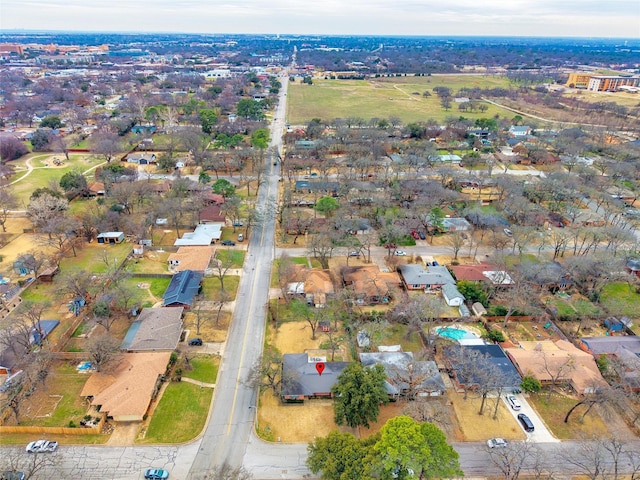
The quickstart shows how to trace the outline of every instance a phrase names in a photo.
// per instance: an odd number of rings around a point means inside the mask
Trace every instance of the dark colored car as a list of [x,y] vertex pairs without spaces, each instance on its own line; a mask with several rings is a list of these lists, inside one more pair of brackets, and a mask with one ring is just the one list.
[[522,425],[525,431],[529,432],[533,432],[534,430],[534,426],[532,422],[527,415],[521,413],[516,416]]
[[194,338],[187,343],[191,346],[202,346],[203,342],[201,338]]
[[419,236],[421,240],[425,240],[426,238],[426,234],[423,232],[418,232]]
[[221,245],[226,246],[235,246],[235,242],[231,240],[225,240],[221,242]]

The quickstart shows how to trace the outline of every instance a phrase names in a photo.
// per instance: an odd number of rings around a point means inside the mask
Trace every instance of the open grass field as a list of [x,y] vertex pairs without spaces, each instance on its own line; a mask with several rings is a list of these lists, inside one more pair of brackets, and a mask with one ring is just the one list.
[[119,265],[132,250],[132,245],[128,243],[124,243],[113,245],[105,245],[94,242],[88,244],[84,244],[84,248],[76,250],[77,255],[74,257],[71,252],[68,252],[66,257],[61,261],[60,266],[61,272],[82,270],[94,273],[105,273],[115,265]]
[[[61,177],[66,173],[75,169],[83,172],[90,171],[87,175],[89,182],[93,178],[92,169],[104,162],[97,156],[84,153],[82,154],[71,154],[68,163],[63,154],[43,153],[34,153],[26,156],[15,162],[16,172],[10,180],[11,184],[10,188],[25,207],[28,203],[30,195],[35,189],[46,186],[52,181],[58,183]],[[56,167],[53,163],[53,158],[64,159],[62,165]]]
[[165,443],[180,443],[188,441],[196,437],[204,427],[213,394],[213,388],[201,388],[200,386],[185,382],[173,382],[168,384],[154,412],[144,439],[137,441],[142,444]]
[[[403,77],[377,78],[366,80],[330,80],[314,79],[313,86],[294,82],[288,88],[287,119],[290,124],[305,124],[313,118],[319,118],[325,121],[330,121],[337,118],[360,117],[364,119],[398,117],[405,123],[434,119],[440,121],[451,115],[460,116],[457,103],[451,101],[451,107],[448,111],[441,107],[439,98],[433,92],[433,88],[439,86],[448,86],[454,94],[462,87],[475,88],[508,87],[508,79],[498,76],[454,75],[435,75],[428,77]],[[487,104],[488,110],[484,112],[463,112],[464,116],[469,118],[492,117],[496,114],[512,117],[512,113],[495,106]],[[432,94],[428,97],[422,96],[425,91]]]

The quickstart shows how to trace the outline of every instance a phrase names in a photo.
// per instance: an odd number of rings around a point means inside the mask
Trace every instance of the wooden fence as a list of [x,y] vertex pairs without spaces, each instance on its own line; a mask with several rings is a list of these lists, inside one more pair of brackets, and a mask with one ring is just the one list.
[[76,428],[72,427],[55,427],[33,426],[0,426],[0,435],[11,433],[23,433],[43,435],[96,435],[101,433],[105,420],[105,416],[101,414],[99,423],[93,427],[84,427],[80,426]]

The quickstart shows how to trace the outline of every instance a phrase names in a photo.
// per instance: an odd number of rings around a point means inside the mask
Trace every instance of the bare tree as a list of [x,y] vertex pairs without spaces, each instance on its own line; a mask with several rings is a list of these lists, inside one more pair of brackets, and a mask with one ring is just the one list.
[[[545,373],[549,377],[552,387],[557,387],[558,383],[567,379],[576,368],[575,358],[569,354],[564,358],[558,359],[553,355],[548,353],[541,348],[536,347],[537,349],[537,355],[540,360],[538,363],[538,367],[541,373]],[[548,394],[547,401],[551,399],[552,388],[548,388]]]
[[87,345],[87,351],[89,354],[93,364],[98,372],[108,364],[118,358],[120,342],[109,334],[104,334],[90,339]]
[[2,227],[2,231],[6,233],[6,223],[9,216],[11,210],[16,209],[18,205],[18,199],[8,188],[0,186],[0,226]]
[[466,241],[464,237],[462,236],[461,232],[456,231],[448,235],[447,240],[449,246],[454,256],[454,260],[458,260],[458,255],[460,251],[464,246]]
[[[218,250],[216,257],[213,261],[211,270],[212,270],[214,276],[218,279],[220,283],[221,291],[225,291],[224,284],[224,280],[227,273],[233,266],[234,262],[234,257],[233,255],[234,251],[230,249],[223,250],[225,251]],[[220,255],[223,251],[224,255]]]
[[[35,480],[39,478],[44,478],[40,475],[47,471],[46,477],[49,478],[55,477],[60,478],[64,477],[59,472],[56,476],[51,470],[55,471],[60,464],[62,457],[55,453],[45,452],[35,453],[26,453],[23,448],[17,449],[4,449],[3,454],[0,458],[0,472],[20,472],[24,473],[24,480]],[[19,478],[18,477],[6,477],[7,479],[12,478]]]
[[565,450],[561,454],[563,461],[577,469],[578,473],[592,480],[608,480],[610,475],[609,464],[609,453],[605,447],[603,441],[594,438],[589,440],[585,439],[579,442],[577,446],[573,448]]
[[498,468],[503,475],[505,480],[517,480],[525,468],[525,465],[530,456],[533,445],[528,442],[512,442],[503,447],[497,448],[487,448],[490,460],[494,466]]

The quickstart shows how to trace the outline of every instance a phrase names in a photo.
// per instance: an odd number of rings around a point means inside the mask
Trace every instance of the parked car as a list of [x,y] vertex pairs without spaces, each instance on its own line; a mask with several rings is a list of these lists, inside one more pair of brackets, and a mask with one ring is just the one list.
[[165,470],[161,469],[147,469],[144,474],[144,478],[148,480],[156,480],[167,479],[169,476],[169,472]]
[[234,227],[241,227],[243,226],[243,222],[241,221],[234,221],[233,224]]
[[396,250],[394,253],[395,256],[405,256],[408,254],[405,252],[400,250]]
[[389,249],[394,249],[398,246],[394,243],[388,243],[384,245],[384,248]]
[[19,471],[14,470],[12,471],[5,471],[0,474],[0,480],[23,480],[25,479],[25,475],[24,473]]
[[498,448],[505,447],[509,444],[508,443],[505,439],[499,438],[492,438],[487,441],[487,446],[490,448]]
[[350,251],[349,254],[350,257],[358,257],[360,256],[360,252],[356,251]]
[[506,397],[508,403],[513,410],[519,410],[521,409],[521,405],[517,398],[513,395],[509,395]]
[[239,233],[237,239],[239,242],[243,242],[244,238],[244,236],[241,232],[240,235]]
[[439,266],[439,263],[438,262],[434,260],[432,263],[432,266]]
[[57,449],[58,445],[57,441],[40,440],[34,441],[29,443],[26,447],[26,452],[30,453],[53,452]]
[[516,416],[526,432],[533,432],[534,430],[534,426],[532,422],[527,415],[521,413]]
[[419,236],[419,237],[421,240],[425,240],[426,239],[426,235],[425,232],[418,232]]
[[415,240],[420,239],[420,237],[419,233],[415,230],[411,231],[411,235]]
[[187,343],[191,346],[202,346],[203,344],[203,342],[201,338],[194,338]]
[[235,246],[235,242],[231,240],[225,240],[221,242],[221,245],[226,246]]
[[506,236],[507,235],[508,237],[512,237],[513,235],[512,231],[509,229],[508,228],[504,228],[503,230]]

